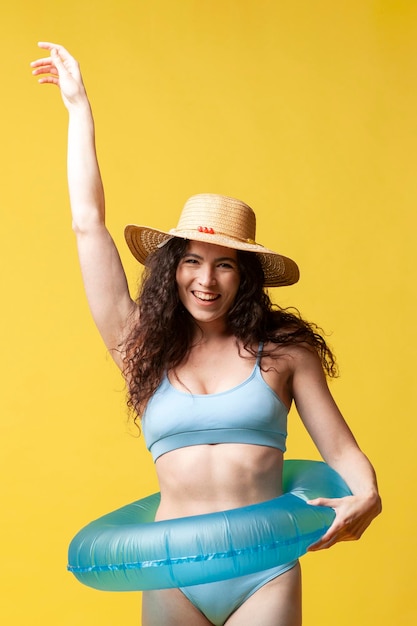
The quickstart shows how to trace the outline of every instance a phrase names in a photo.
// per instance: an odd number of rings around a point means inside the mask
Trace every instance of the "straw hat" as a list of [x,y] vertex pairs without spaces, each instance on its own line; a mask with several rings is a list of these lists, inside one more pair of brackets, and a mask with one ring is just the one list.
[[130,224],[125,227],[125,238],[132,253],[139,262],[144,264],[148,255],[174,237],[204,242],[240,250],[256,253],[262,264],[265,276],[265,286],[281,286],[295,284],[299,278],[299,269],[295,262],[290,259],[264,247],[255,241],[256,221],[255,213],[248,205],[241,201],[230,197],[214,194],[197,194],[188,199],[181,213],[177,227],[167,232],[153,228]]

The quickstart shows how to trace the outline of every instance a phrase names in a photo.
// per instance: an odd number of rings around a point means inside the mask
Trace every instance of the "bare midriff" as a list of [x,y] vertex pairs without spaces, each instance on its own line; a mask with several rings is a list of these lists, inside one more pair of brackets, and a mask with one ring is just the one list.
[[191,446],[177,449],[160,456],[156,463],[161,495],[161,503],[155,520],[172,519],[185,516],[203,514],[245,506],[268,500],[281,495],[283,453],[276,448],[249,444],[228,443],[222,444]]

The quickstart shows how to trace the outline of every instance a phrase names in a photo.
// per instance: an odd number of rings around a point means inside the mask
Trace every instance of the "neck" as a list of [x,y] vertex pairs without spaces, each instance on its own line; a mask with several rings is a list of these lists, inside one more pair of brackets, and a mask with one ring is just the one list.
[[207,323],[195,322],[195,327],[193,335],[193,344],[210,343],[220,340],[220,341],[233,336],[231,332],[223,321],[219,319],[219,321]]

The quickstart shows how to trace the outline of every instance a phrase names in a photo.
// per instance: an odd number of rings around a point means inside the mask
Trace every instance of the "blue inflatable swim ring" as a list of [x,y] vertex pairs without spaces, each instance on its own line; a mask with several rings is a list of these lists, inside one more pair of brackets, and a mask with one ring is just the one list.
[[160,498],[159,494],[154,494],[125,506],[90,523],[75,536],[69,547],[69,569],[82,584],[104,591],[132,591],[180,587],[223,580],[267,569],[296,559],[305,554],[309,546],[318,540],[330,526],[335,516],[333,509],[308,505],[306,501],[317,497],[336,498],[352,494],[341,477],[324,462],[300,460],[284,461],[283,484],[284,495],[265,502],[231,510],[171,520],[154,521]]

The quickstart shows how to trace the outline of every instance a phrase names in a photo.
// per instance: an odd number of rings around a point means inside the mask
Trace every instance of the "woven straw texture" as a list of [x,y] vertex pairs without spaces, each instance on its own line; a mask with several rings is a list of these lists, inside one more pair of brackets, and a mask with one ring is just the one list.
[[265,286],[281,286],[293,284],[299,280],[299,270],[295,262],[290,259],[264,247],[255,241],[256,231],[256,217],[251,207],[239,200],[225,196],[213,194],[199,194],[190,198],[186,203],[181,214],[177,227],[168,231],[164,231],[144,226],[128,225],[125,230],[126,241],[132,253],[138,261],[144,264],[148,255],[174,236],[190,240],[200,241],[222,246],[256,253],[261,261],[265,276]]

